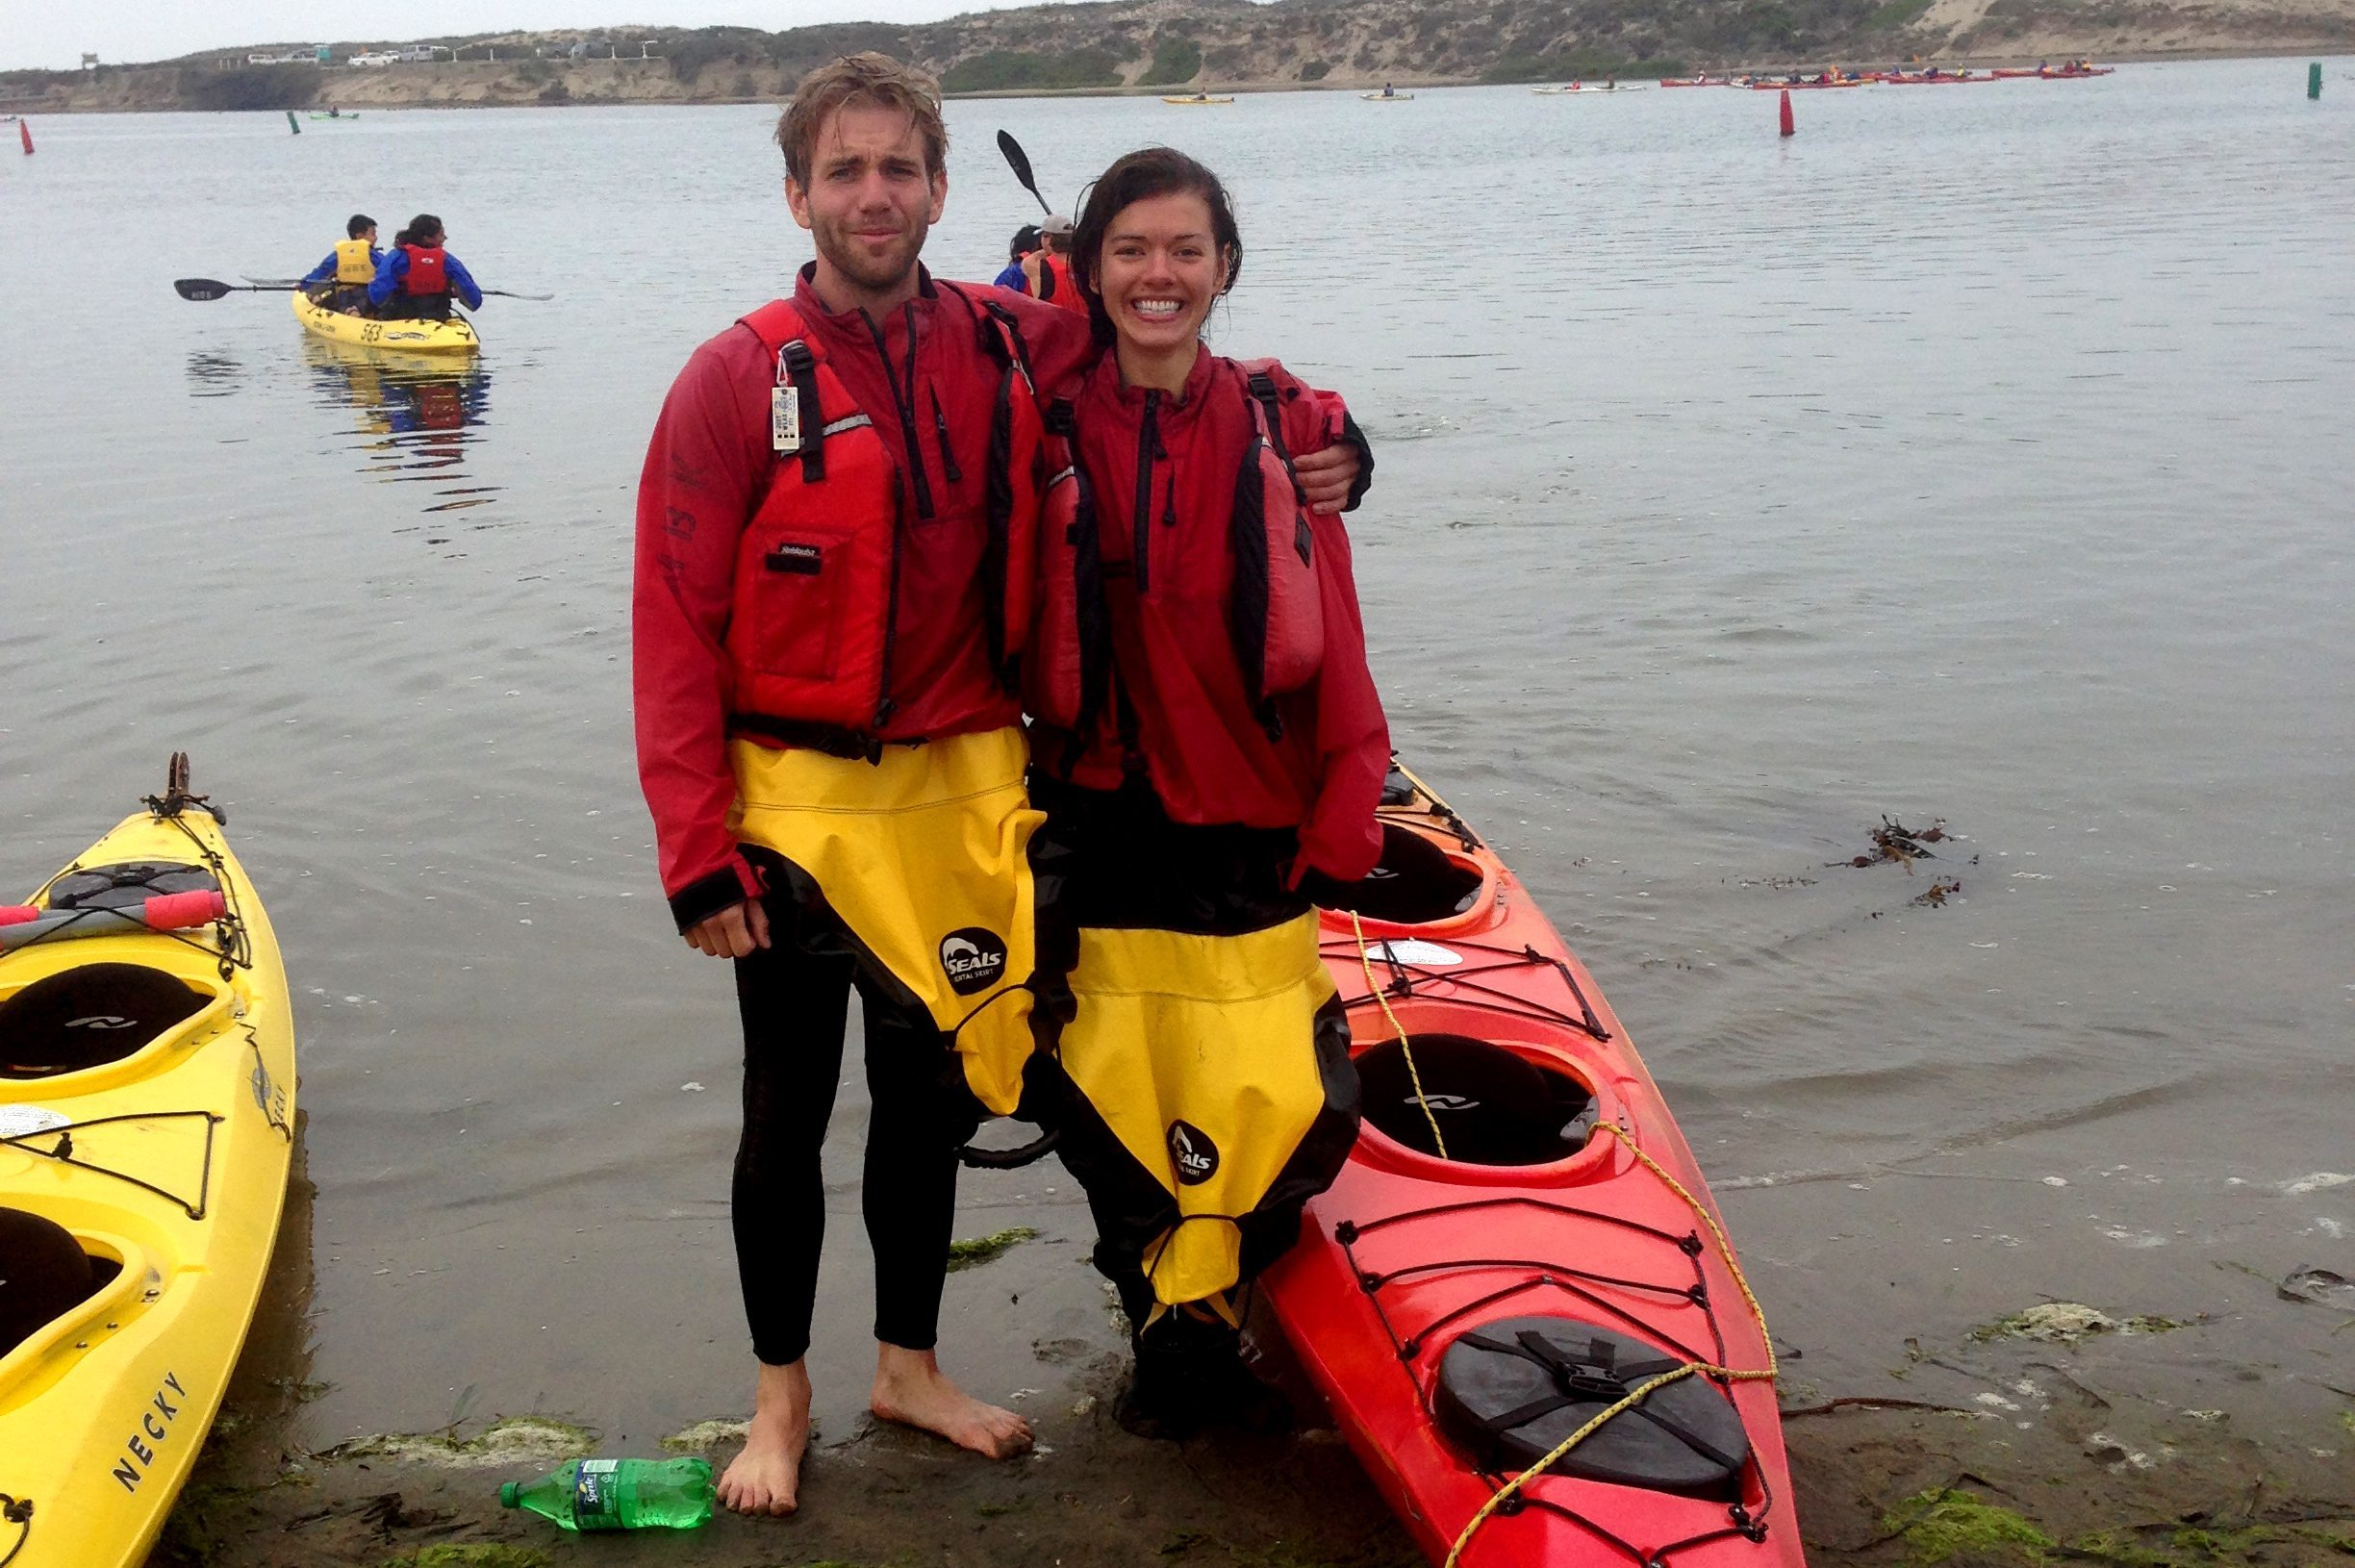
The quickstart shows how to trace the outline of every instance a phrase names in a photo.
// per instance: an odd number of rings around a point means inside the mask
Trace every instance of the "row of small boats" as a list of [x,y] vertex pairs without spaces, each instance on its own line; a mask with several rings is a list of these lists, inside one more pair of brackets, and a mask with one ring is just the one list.
[[[1760,90],[1804,90],[1853,88],[1874,85],[1964,85],[2014,79],[2077,80],[2111,75],[2115,67],[2088,66],[2000,68],[1980,72],[1967,69],[1951,71],[1934,67],[1919,71],[1825,72],[1812,77],[1710,76],[1659,79],[1660,89],[1722,87]],[[1624,93],[1647,90],[1647,85],[1612,81],[1597,84],[1581,81],[1534,86],[1529,90],[1539,95]],[[1234,96],[1204,93],[1163,96],[1162,103],[1175,106],[1232,105]],[[1412,102],[1414,92],[1386,89],[1356,94],[1363,101],[1381,103]]]
[[2068,68],[2000,68],[1983,72],[1932,68],[1920,71],[1826,72],[1811,77],[1736,76],[1661,79],[1662,88],[1726,87],[1755,90],[1804,90],[1856,88],[1873,85],[1973,85],[2007,80],[2082,80],[2113,74],[2115,68],[2087,66]]

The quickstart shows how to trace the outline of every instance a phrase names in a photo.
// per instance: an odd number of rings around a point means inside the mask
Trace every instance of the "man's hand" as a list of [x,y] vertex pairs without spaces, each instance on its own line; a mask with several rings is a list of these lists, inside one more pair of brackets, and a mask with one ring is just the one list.
[[771,945],[768,919],[759,900],[746,900],[705,918],[683,933],[688,944],[711,957],[741,958]]
[[1360,457],[1355,445],[1344,441],[1296,458],[1293,465],[1304,501],[1315,512],[1336,515],[1346,503],[1359,472]]

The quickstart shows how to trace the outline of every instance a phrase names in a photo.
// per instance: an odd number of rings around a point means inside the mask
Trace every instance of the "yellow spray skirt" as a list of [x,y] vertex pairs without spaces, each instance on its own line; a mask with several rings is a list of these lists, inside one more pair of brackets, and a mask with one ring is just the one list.
[[1022,729],[1011,727],[884,749],[878,762],[733,741],[729,748],[740,797],[730,825],[743,842],[771,848],[809,884],[795,891],[822,898],[871,960],[920,1002],[962,1057],[967,1087],[991,1114],[1010,1114],[1021,1097],[1023,1067],[1032,1051],[1030,981],[1035,966],[1035,898],[1026,851],[1044,816],[1030,807],[1023,781],[1028,748]]
[[[1336,1166],[1355,1128],[1355,1102],[1334,1107],[1316,1047],[1319,1012],[1336,994],[1318,953],[1314,912],[1268,928],[1236,935],[1201,935],[1162,929],[1080,928],[1077,962],[1068,980],[1076,1010],[1059,1039],[1062,1070],[1129,1159],[1159,1181],[1178,1218],[1144,1248],[1143,1268],[1161,1307],[1206,1301],[1221,1310],[1242,1273],[1242,1220],[1266,1200],[1329,1110],[1347,1115],[1331,1162]],[[1330,1180],[1329,1168],[1301,1197]]]

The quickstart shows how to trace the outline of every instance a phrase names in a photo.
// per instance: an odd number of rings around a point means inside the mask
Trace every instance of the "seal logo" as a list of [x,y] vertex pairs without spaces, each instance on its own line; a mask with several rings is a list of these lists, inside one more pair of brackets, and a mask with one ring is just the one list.
[[1007,955],[1006,946],[999,937],[984,928],[970,927],[951,932],[942,940],[939,951],[941,964],[953,991],[962,996],[981,992],[996,984],[1004,973]]
[[1206,1133],[1181,1119],[1170,1123],[1166,1140],[1173,1166],[1179,1183],[1186,1186],[1199,1185],[1210,1179],[1216,1173],[1220,1159],[1219,1150]]

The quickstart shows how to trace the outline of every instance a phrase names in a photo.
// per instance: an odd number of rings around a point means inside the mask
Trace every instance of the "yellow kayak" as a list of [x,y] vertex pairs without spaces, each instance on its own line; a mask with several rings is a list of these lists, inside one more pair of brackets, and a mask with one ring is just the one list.
[[145,1558],[215,1418],[256,1306],[287,1192],[294,1126],[295,1061],[290,999],[278,948],[258,898],[202,798],[186,793],[186,759],[176,755],[168,787],[51,880],[27,905],[0,908],[0,1252],[20,1309],[0,1327],[0,1562],[11,1568],[134,1568]]
[[1229,95],[1199,95],[1164,96],[1161,100],[1166,104],[1183,106],[1211,106],[1231,104],[1235,100]]
[[322,307],[298,289],[290,294],[294,314],[306,330],[325,339],[347,343],[415,353],[468,353],[479,348],[479,339],[468,321],[456,314],[446,320],[414,319],[381,319],[348,315]]

